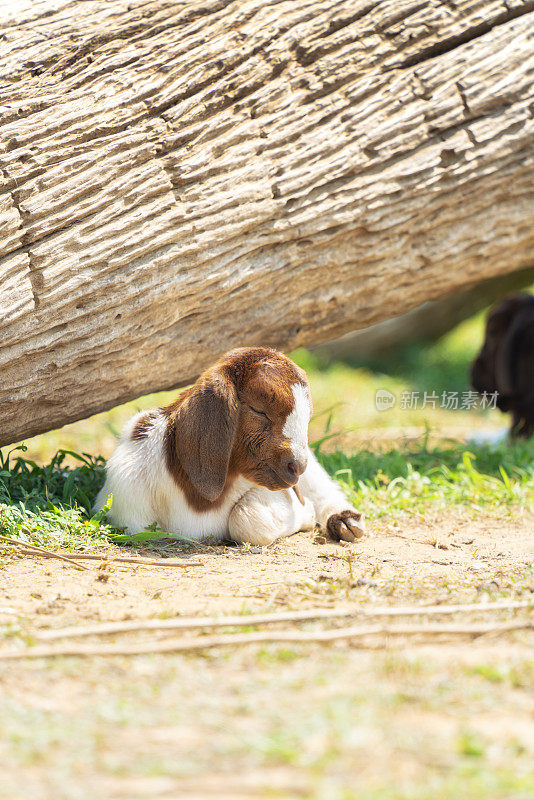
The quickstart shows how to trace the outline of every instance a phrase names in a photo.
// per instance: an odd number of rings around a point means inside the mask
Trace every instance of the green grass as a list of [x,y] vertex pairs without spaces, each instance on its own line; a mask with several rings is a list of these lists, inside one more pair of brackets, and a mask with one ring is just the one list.
[[401,512],[418,513],[455,507],[476,511],[481,509],[513,511],[532,504],[534,500],[534,442],[522,442],[511,445],[503,444],[494,449],[486,445],[476,446],[453,442],[448,446],[426,447],[424,441],[421,447],[407,445],[383,450],[379,452],[364,449],[352,455],[341,452],[326,454],[318,452],[319,459],[328,472],[339,481],[355,505],[372,518]]
[[[112,538],[116,532],[108,525],[101,521],[101,515],[91,516],[91,506],[104,479],[105,462],[103,458],[66,451],[58,451],[48,464],[43,466],[19,454],[24,448],[19,447],[0,455],[0,534],[7,537],[20,539],[47,548],[84,549]],[[66,456],[79,461],[80,465],[73,468],[64,467]]]
[[[26,451],[23,445],[8,451],[3,455],[0,451],[0,502],[17,506],[32,513],[51,506],[67,505],[71,506],[75,505],[89,514],[94,499],[104,480],[105,460],[101,457],[94,457],[89,454],[62,450],[58,451],[47,465],[42,466],[20,454]],[[64,463],[67,455],[81,463],[77,468],[67,468]]]

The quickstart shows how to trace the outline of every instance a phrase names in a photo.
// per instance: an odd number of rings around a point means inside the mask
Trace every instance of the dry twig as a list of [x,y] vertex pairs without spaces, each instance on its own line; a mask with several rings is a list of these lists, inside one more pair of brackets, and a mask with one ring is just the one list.
[[533,603],[529,601],[498,601],[493,603],[477,604],[391,607],[339,609],[321,609],[265,614],[211,617],[195,617],[167,619],[131,620],[120,622],[109,622],[86,626],[76,626],[38,631],[34,634],[35,638],[42,640],[50,640],[62,638],[123,633],[145,630],[184,630],[227,627],[237,627],[292,622],[303,622],[318,619],[331,619],[354,616],[373,617],[428,615],[438,615],[472,611],[484,612],[505,609],[526,608]]
[[137,565],[169,567],[178,567],[201,566],[205,564],[200,561],[191,561],[172,559],[150,559],[136,558],[125,556],[103,555],[95,554],[70,552],[66,553],[60,551],[59,553],[50,553],[49,557],[56,556],[68,559],[93,560],[103,563],[122,562]]
[[402,636],[416,637],[453,636],[479,636],[534,628],[534,622],[530,620],[489,624],[477,623],[462,625],[451,624],[431,625],[367,626],[309,632],[298,631],[260,632],[189,638],[181,638],[170,640],[145,642],[129,645],[108,645],[94,646],[72,645],[57,648],[44,646],[31,647],[23,650],[8,650],[0,651],[0,660],[14,660],[71,656],[87,657],[94,656],[130,656],[199,651],[213,648],[261,643],[324,643],[343,640],[352,641],[379,637]]
[[20,551],[30,555],[32,555],[59,559],[70,564],[78,569],[89,570],[85,565],[79,564],[71,558],[58,553],[46,550],[30,543],[22,542],[18,540],[0,535],[0,540],[5,541],[18,546]]

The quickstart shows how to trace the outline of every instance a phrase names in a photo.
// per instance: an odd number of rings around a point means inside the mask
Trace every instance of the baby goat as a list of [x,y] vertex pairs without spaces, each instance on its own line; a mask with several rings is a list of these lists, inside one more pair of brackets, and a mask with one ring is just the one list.
[[364,525],[362,514],[350,506],[338,485],[328,476],[308,447],[307,436],[312,403],[306,374],[284,355],[272,349],[255,347],[231,350],[167,407],[138,414],[127,423],[120,442],[108,462],[105,484],[98,496],[95,508],[101,508],[111,492],[114,498],[108,517],[111,523],[135,533],[156,522],[161,530],[198,540],[213,537],[264,545],[300,530],[311,530],[317,522],[335,539],[351,541],[363,535]]
[[534,297],[528,294],[522,293],[506,297],[492,308],[487,319],[484,343],[479,354],[472,365],[471,380],[473,388],[478,392],[492,394],[498,391],[497,406],[502,412],[512,412],[511,436],[529,437],[534,431]]

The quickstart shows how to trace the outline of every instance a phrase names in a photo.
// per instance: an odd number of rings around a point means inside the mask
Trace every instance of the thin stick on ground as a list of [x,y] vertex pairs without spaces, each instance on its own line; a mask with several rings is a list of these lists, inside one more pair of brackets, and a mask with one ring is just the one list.
[[37,631],[33,636],[40,640],[52,640],[62,638],[114,634],[145,630],[184,630],[227,627],[244,627],[259,625],[293,622],[304,622],[316,619],[331,619],[356,616],[369,617],[383,616],[441,615],[474,611],[487,612],[505,609],[519,609],[534,606],[533,601],[498,601],[493,603],[481,604],[418,606],[338,609],[320,609],[278,613],[212,617],[196,617],[167,619],[131,620],[123,622],[109,622],[86,626],[75,626]]
[[[206,650],[214,648],[262,643],[327,643],[337,641],[356,641],[370,638],[400,636],[417,638],[422,637],[426,641],[430,638],[444,636],[450,637],[461,636],[479,637],[483,635],[504,633],[521,630],[534,629],[534,621],[528,620],[486,624],[480,623],[461,625],[450,624],[434,625],[412,625],[384,626],[376,625],[310,632],[297,631],[259,632],[167,640],[161,641],[151,641],[128,645],[102,645],[98,646],[70,645],[58,648],[43,646],[32,647],[22,650],[8,650],[0,651],[0,661],[72,656],[81,657],[98,656],[102,657],[165,654]],[[359,646],[365,646],[364,640]]]
[[[122,562],[135,565],[166,567],[178,567],[203,566],[204,562],[170,559],[160,559],[162,560],[138,558],[125,556],[105,555],[69,552],[67,553],[61,551],[57,553],[50,552],[48,555],[44,552],[40,554],[46,557],[61,557],[70,560],[92,560],[100,562]],[[21,549],[21,552],[27,552],[27,554],[32,554],[30,550]],[[87,569],[87,567],[82,568]]]
[[265,581],[243,586],[240,587],[241,592],[262,587],[273,586],[283,586],[286,582],[279,580],[275,581]]
[[89,568],[84,565],[78,563],[71,558],[68,557],[55,552],[46,550],[30,543],[24,542],[4,536],[0,536],[0,540],[5,541],[17,546],[21,552],[25,550],[32,555],[51,558],[55,558],[63,561],[78,569],[89,571]]

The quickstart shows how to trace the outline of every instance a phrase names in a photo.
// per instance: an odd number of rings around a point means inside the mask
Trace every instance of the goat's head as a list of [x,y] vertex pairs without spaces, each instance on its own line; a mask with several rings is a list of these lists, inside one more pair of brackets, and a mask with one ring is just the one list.
[[167,409],[172,433],[168,446],[170,462],[177,458],[192,484],[204,499],[214,501],[220,496],[229,479],[242,476],[257,485],[276,490],[294,486],[307,465],[307,434],[312,405],[308,382],[305,373],[284,355],[273,349],[253,347],[230,351],[199,378],[195,384]]
[[480,393],[498,393],[497,406],[503,411],[512,411],[520,416],[534,414],[534,296],[522,293],[507,297],[492,308],[487,319],[484,343],[472,366],[471,373],[471,380],[473,388]]

